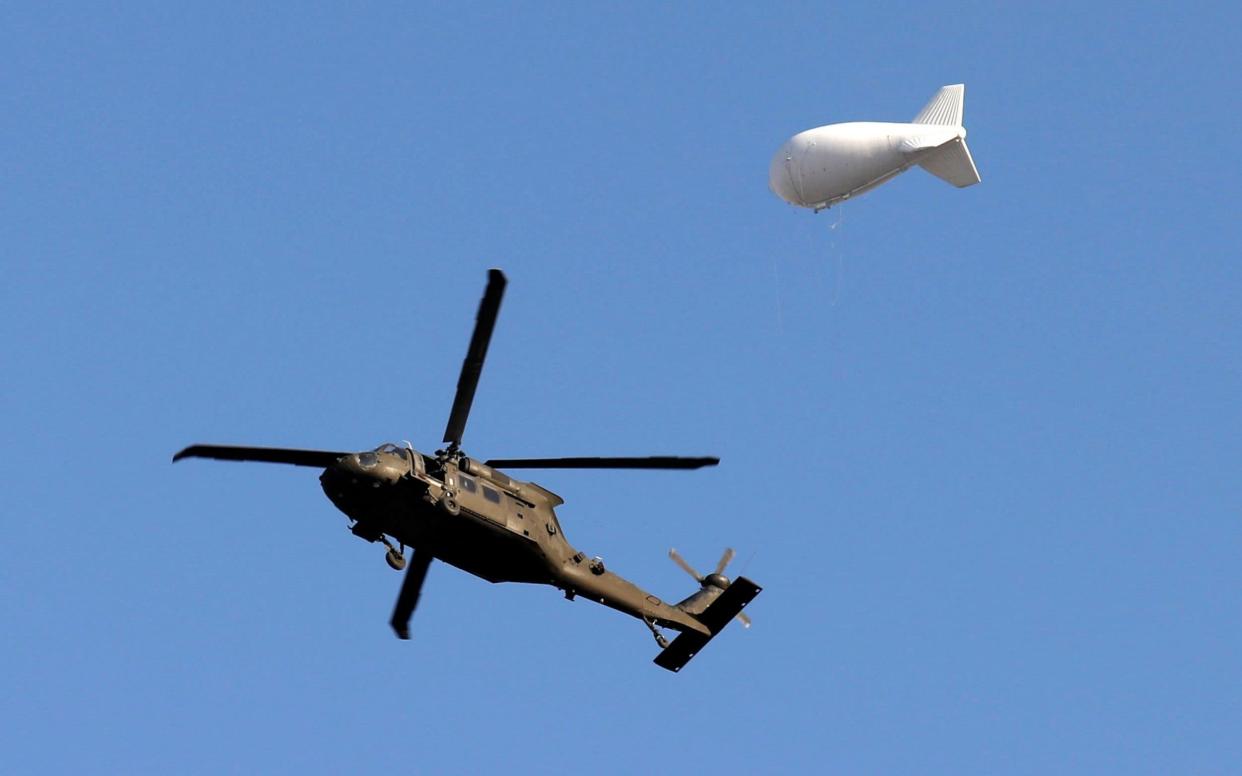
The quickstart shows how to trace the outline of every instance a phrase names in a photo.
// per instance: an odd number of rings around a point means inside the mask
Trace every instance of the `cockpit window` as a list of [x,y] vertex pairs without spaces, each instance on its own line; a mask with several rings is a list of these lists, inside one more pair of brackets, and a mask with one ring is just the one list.
[[404,448],[399,447],[392,443],[386,443],[376,448],[375,452],[382,453],[392,454],[402,458],[402,459],[409,460],[408,455],[408,451]]

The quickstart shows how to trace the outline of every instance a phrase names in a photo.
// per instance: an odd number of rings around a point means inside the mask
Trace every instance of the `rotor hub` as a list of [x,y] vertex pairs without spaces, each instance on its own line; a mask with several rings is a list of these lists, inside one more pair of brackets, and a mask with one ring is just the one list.
[[709,585],[723,590],[728,588],[730,581],[724,574],[714,573],[706,576],[703,581],[704,585]]

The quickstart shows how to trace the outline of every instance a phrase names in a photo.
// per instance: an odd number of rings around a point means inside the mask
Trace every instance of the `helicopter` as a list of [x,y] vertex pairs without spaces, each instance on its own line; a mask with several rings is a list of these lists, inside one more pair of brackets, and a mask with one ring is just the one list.
[[[441,561],[491,582],[520,582],[555,586],[571,601],[580,596],[642,620],[661,649],[653,662],[677,673],[734,618],[751,625],[743,610],[762,589],[744,576],[731,581],[723,573],[735,552],[727,548],[711,574],[700,574],[673,549],[669,557],[698,582],[700,589],[676,604],[668,603],[607,569],[600,556],[589,558],[566,540],[555,512],[564,499],[542,486],[510,477],[501,469],[654,469],[691,470],[719,464],[719,458],[667,456],[474,459],[462,452],[461,443],[507,283],[502,270],[492,269],[478,310],[474,330],[463,362],[443,441],[447,445],[430,455],[389,442],[362,452],[194,444],[174,454],[173,462],[188,458],[277,463],[322,469],[319,479],[325,495],[348,518],[353,535],[386,548],[385,560],[393,570],[406,570],[389,623],[400,640],[410,638],[409,624],[433,559]],[[670,643],[662,627],[679,633]],[[406,548],[414,550],[407,562]]]

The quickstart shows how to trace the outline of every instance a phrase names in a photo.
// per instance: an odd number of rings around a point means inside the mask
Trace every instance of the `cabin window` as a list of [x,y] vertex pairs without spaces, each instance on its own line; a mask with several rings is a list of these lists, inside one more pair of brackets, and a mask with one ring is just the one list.
[[498,504],[501,502],[500,494],[495,490],[484,485],[482,488],[484,496],[488,501]]
[[462,489],[468,492],[473,493],[477,491],[477,486],[473,479],[459,474],[458,477]]

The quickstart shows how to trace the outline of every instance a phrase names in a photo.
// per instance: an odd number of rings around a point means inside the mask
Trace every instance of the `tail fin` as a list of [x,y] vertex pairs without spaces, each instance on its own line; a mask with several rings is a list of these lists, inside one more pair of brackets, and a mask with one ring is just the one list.
[[961,189],[976,184],[981,181],[969,150],[963,138],[957,138],[945,144],[918,162],[923,169]]
[[[919,165],[932,174],[958,187],[966,187],[979,183],[981,179],[965,141],[964,128],[957,138],[945,144],[919,161]],[[912,123],[934,125],[962,127],[964,106],[964,84],[942,86],[914,119]]]
[[959,126],[963,125],[964,84],[943,86],[931,99],[914,119],[911,123]]

